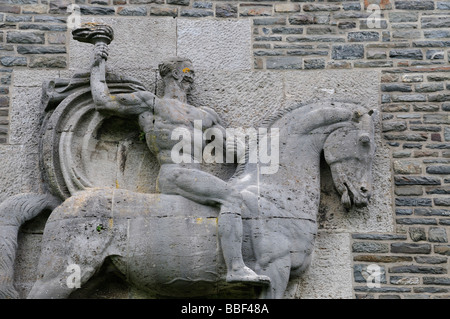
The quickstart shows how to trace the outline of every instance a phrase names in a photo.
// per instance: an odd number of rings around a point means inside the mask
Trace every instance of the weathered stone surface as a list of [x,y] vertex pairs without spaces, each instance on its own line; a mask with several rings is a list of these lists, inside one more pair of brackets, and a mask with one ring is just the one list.
[[333,46],[332,51],[332,58],[336,60],[349,60],[363,58],[364,56],[364,47],[363,45],[355,44],[347,44],[343,45],[337,45]]
[[305,59],[304,62],[304,68],[307,69],[324,69],[325,67],[325,60],[323,59]]
[[0,58],[0,64],[3,66],[9,67],[18,66],[26,66],[27,64],[27,58],[23,57],[9,56],[5,56]]
[[177,24],[177,54],[181,56],[188,56],[194,64],[198,70],[206,69],[213,70],[248,70],[252,69],[251,45],[250,20],[223,21],[203,20],[179,20]]
[[66,47],[64,46],[18,46],[16,51],[20,54],[62,54],[66,53]]
[[312,15],[308,14],[297,14],[289,17],[289,23],[293,25],[306,25],[319,23],[317,21],[317,18]]
[[[213,106],[219,114],[229,126],[236,127],[258,126],[258,123],[268,116],[275,113],[277,109],[282,108],[283,102],[283,78],[281,74],[265,71],[240,71],[228,72],[224,71],[216,72],[198,71],[196,77],[196,84],[190,97],[191,104],[199,106]],[[235,102],[229,103],[230,99]]]
[[225,18],[236,18],[238,10],[237,6],[238,5],[217,3],[215,8],[216,12],[215,10],[216,17]]
[[355,239],[375,240],[406,240],[406,236],[401,234],[352,234],[352,238]]
[[380,37],[379,33],[375,31],[362,31],[358,32],[349,32],[348,35],[348,41],[351,42],[363,42],[378,41]]
[[450,256],[450,245],[435,245],[434,248],[434,252],[438,254],[449,256]]
[[409,10],[434,10],[435,6],[433,1],[424,0],[418,1],[419,0],[415,0],[413,1],[395,1],[395,7],[396,9]]
[[394,12],[389,12],[389,19],[391,23],[402,22],[414,22],[418,21],[419,14],[416,12],[408,12],[396,11],[398,12],[392,11]]
[[446,17],[423,17],[421,20],[422,28],[446,28],[450,27],[450,18]]
[[[347,299],[352,298],[353,294],[352,287],[343,284],[352,278],[352,270],[349,263],[351,247],[350,246],[349,237],[345,234],[334,233],[325,231],[318,233],[317,242],[317,247],[320,247],[313,256],[311,267],[310,267],[302,278],[296,292],[296,297],[306,299],[314,298],[325,299],[335,298],[333,296],[339,296],[339,298]],[[334,266],[331,266],[332,259]]]
[[[353,271],[354,281],[360,283],[367,283],[370,275],[373,273],[367,270],[368,266],[369,265],[359,264],[354,264],[353,269]],[[379,270],[379,279],[378,279],[380,284],[385,284],[386,282],[386,271],[384,267],[380,267]]]
[[266,64],[267,62],[266,67],[269,69],[280,69],[278,70],[287,69],[302,69],[302,59],[298,57],[272,57],[267,59]]
[[29,67],[32,68],[66,68],[67,66],[67,60],[65,56],[55,56],[57,57],[51,56],[32,56],[30,59]]
[[[408,225],[436,225],[438,224],[435,218],[397,218],[396,221],[397,224]],[[427,205],[417,205],[413,202],[411,206],[431,206],[431,202],[427,202]]]
[[427,173],[432,174],[450,174],[450,166],[428,166],[426,169]]
[[400,174],[421,174],[422,170],[420,162],[416,161],[406,160],[397,160],[393,162],[394,170],[394,172]]
[[[110,56],[108,59],[108,67],[115,72],[130,76],[134,76],[138,78],[148,85],[155,81],[156,76],[153,71],[157,69],[157,66],[164,58],[176,55],[176,21],[170,17],[163,17],[143,19],[136,17],[96,17],[97,22],[113,26],[115,31],[114,40],[110,45]],[[79,42],[71,39],[69,45],[69,68],[73,70],[78,69],[89,69],[91,65],[92,53],[92,44]],[[133,33],[134,39],[131,43],[128,39],[130,35],[127,31],[132,29],[136,31]],[[153,58],[144,58],[149,55]],[[85,18],[87,22],[90,18]]]
[[427,198],[414,198],[406,197],[402,197],[400,198],[396,198],[395,200],[395,204],[398,206],[430,206],[433,204],[432,203],[431,199]]
[[415,258],[416,262],[420,263],[435,264],[442,264],[447,262],[447,258],[442,256],[416,256]]
[[44,44],[45,40],[45,34],[41,32],[15,31],[11,31],[7,33],[6,39],[8,43],[34,44]]
[[419,176],[395,176],[395,184],[398,185],[440,185],[441,183],[440,179],[434,178],[435,177]]
[[381,87],[382,91],[385,92],[412,92],[412,86],[407,84],[383,84]]
[[448,242],[447,236],[446,229],[442,227],[430,227],[428,235],[428,240],[431,242]]
[[435,266],[429,266],[411,265],[407,265],[405,266],[396,266],[389,268],[389,272],[394,273],[410,273],[429,274],[446,274],[447,270],[443,267]]
[[357,242],[352,244],[352,251],[356,253],[385,253],[389,252],[389,248],[388,244],[373,242]]
[[423,54],[421,50],[419,49],[395,49],[397,50],[393,50],[389,51],[389,57],[399,59],[407,59],[422,60],[423,58]]
[[420,227],[410,227],[408,230],[409,235],[412,241],[413,240],[415,242],[422,241],[426,240],[426,233],[424,228]]
[[438,206],[450,206],[450,198],[435,198],[434,201],[435,205]]
[[401,276],[390,276],[390,283],[396,285],[416,285],[420,284],[420,279],[419,277]]
[[124,7],[120,7],[117,9],[117,13],[120,15],[129,16],[146,16],[148,12],[146,7],[140,7],[130,8]]

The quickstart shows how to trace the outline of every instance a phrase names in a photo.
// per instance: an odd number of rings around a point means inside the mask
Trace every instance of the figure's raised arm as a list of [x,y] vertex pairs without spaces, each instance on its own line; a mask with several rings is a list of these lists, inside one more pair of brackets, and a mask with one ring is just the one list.
[[95,44],[94,61],[91,70],[91,90],[93,99],[97,110],[109,112],[123,116],[133,116],[138,115],[146,111],[152,111],[155,101],[157,98],[153,93],[146,91],[138,91],[133,93],[129,93],[113,95],[111,94],[106,82],[106,70],[105,63],[108,56],[108,46],[103,43]]

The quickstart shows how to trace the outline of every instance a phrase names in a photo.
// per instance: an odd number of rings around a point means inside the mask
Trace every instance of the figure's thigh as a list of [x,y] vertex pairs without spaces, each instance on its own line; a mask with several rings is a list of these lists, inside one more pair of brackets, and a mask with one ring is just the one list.
[[237,196],[235,192],[226,182],[215,176],[199,170],[179,167],[169,167],[161,170],[159,178],[159,188],[162,193],[177,194],[195,201],[201,203],[209,204],[213,203],[218,204],[223,204],[233,200],[233,196]]

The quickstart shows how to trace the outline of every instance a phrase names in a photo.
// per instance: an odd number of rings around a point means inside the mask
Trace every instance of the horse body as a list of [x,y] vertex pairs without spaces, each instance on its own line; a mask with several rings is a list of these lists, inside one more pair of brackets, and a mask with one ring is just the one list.
[[[233,286],[225,283],[226,270],[217,233],[218,208],[198,204],[176,195],[154,194],[141,194],[119,189],[98,189],[80,192],[66,200],[63,204],[54,210],[46,225],[38,271],[40,275],[30,294],[30,298],[60,298],[69,296],[76,288],[67,286],[67,266],[73,264],[80,266],[82,284],[88,281],[108,257],[129,282],[153,295],[182,297],[205,296],[217,294]],[[367,173],[348,174],[355,177],[342,176],[341,172],[356,171],[370,172],[373,149],[373,139],[372,122],[366,127],[357,121],[352,121],[353,116],[352,105],[341,105],[329,109],[321,105],[312,105],[288,111],[273,120],[270,127],[280,127],[280,160],[278,173],[270,175],[258,175],[257,165],[247,165],[232,182],[241,192],[247,206],[242,214],[244,227],[243,256],[247,265],[258,273],[269,276],[271,280],[270,286],[261,290],[260,298],[281,298],[290,280],[300,275],[310,265],[317,229],[316,219],[320,197],[320,158],[323,150],[331,168],[336,185],[345,205],[351,196],[354,204],[367,205],[370,185],[356,186],[365,181]],[[335,141],[330,142],[331,134],[336,141],[349,138],[348,147],[334,148]],[[369,132],[369,143],[361,142],[360,133]],[[348,168],[345,162],[350,162],[353,167]],[[339,150],[347,151],[341,157]],[[244,285],[244,290],[252,287]]]

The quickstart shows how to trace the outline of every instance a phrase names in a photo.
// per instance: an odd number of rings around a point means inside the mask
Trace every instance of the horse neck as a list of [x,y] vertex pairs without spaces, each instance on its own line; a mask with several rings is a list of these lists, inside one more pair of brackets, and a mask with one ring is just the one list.
[[338,128],[346,125],[351,118],[352,113],[349,109],[328,107],[324,104],[299,108],[285,114],[268,127],[268,134],[274,128],[279,128],[279,164],[277,173],[265,175],[257,173],[257,165],[247,164],[242,176],[258,185],[258,192],[265,197],[275,199],[280,205],[288,210],[309,214],[308,218],[315,218],[320,198],[320,158],[326,139],[331,132]]

